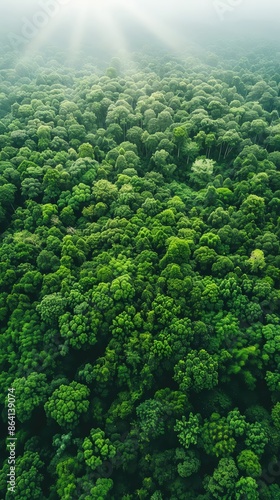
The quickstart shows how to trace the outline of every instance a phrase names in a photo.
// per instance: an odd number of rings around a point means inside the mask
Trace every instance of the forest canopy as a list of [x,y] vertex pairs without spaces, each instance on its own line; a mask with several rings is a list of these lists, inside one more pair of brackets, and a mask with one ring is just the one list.
[[[136,499],[159,500],[275,500],[280,499],[279,466],[280,436],[280,265],[279,246],[280,224],[280,66],[278,49],[272,46],[244,47],[223,43],[208,50],[177,56],[158,49],[133,53],[133,63],[116,57],[100,65],[86,53],[75,67],[66,66],[63,52],[52,50],[20,61],[13,51],[0,54],[0,268],[1,444],[0,497],[19,500],[132,500]],[[6,430],[8,423],[8,392],[12,387],[16,400],[16,492],[7,491],[8,458]]]

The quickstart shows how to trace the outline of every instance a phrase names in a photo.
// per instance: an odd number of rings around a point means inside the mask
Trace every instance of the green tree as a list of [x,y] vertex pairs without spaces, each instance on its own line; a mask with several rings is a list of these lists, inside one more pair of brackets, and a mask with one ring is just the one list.
[[256,422],[249,425],[246,432],[246,437],[245,442],[246,446],[258,456],[262,455],[265,447],[268,442],[268,438],[266,430],[265,430],[259,422]]
[[191,444],[197,445],[198,437],[200,433],[200,415],[195,415],[191,411],[188,421],[184,415],[181,420],[176,420],[176,424],[174,428],[175,432],[177,432],[179,442],[184,448],[188,449]]
[[219,457],[225,457],[230,455],[234,450],[236,446],[236,442],[233,436],[233,432],[229,426],[225,417],[221,417],[218,413],[213,413],[208,421],[207,419],[203,426],[201,433],[202,438],[203,446],[207,454],[212,455]]
[[253,272],[255,271],[262,270],[264,267],[265,269],[265,261],[264,254],[262,250],[256,249],[257,250],[253,250],[249,259],[248,262]]
[[57,323],[58,319],[64,312],[67,304],[66,299],[62,297],[61,293],[57,292],[49,295],[45,295],[40,303],[37,307],[37,309],[43,321],[51,325]]
[[78,150],[80,158],[87,158],[87,157],[92,159],[94,156],[94,151],[93,146],[89,143],[84,143],[79,146]]
[[174,380],[178,383],[181,390],[186,391],[193,390],[198,393],[204,389],[210,389],[214,387],[218,384],[218,365],[217,360],[206,351],[203,349],[199,351],[190,351],[184,360],[180,360],[175,366],[174,371]]
[[102,465],[103,461],[110,459],[113,459],[116,453],[116,449],[109,439],[105,437],[105,433],[99,428],[90,430],[90,436],[84,439],[83,444],[83,452],[85,461],[88,466],[93,470],[97,469],[98,467]]
[[116,186],[110,182],[104,179],[103,179],[96,182],[93,187],[93,194],[97,202],[109,203],[114,200],[116,199],[118,190]]
[[17,402],[17,417],[21,423],[30,420],[33,410],[38,407],[43,405],[46,401],[48,397],[48,386],[46,374],[33,372],[26,377],[16,378],[13,383],[13,387],[15,391]]
[[254,479],[250,477],[241,477],[236,484],[236,498],[237,500],[241,500],[245,498],[249,500],[258,500],[259,498],[258,487],[257,481]]
[[88,410],[89,406],[88,395],[89,397],[89,389],[84,385],[73,381],[68,385],[62,384],[55,390],[44,405],[47,416],[52,418],[62,427],[72,429],[77,425],[82,414]]
[[246,476],[257,477],[261,475],[261,471],[262,471],[259,459],[255,453],[254,453],[250,450],[243,450],[237,457],[237,464],[239,469],[243,472],[245,472]]
[[164,434],[163,408],[162,402],[151,399],[145,401],[139,405],[136,409],[136,413],[139,420],[140,435],[140,439],[149,441],[149,440],[160,436]]
[[69,457],[59,462],[56,467],[56,473],[57,477],[56,489],[60,499],[66,499],[72,496],[76,493],[76,486],[75,484],[76,480],[75,475],[78,471],[78,467],[77,464],[73,458]]
[[187,137],[187,132],[185,127],[181,126],[180,126],[173,129],[173,139],[175,143],[177,146],[177,153],[179,159],[180,155],[181,149]]
[[176,459],[176,460],[180,460],[180,463],[178,463],[177,468],[179,476],[184,478],[189,477],[193,474],[198,472],[201,464],[199,459],[197,455],[193,450],[189,450],[185,451],[185,450],[181,448],[177,448],[175,453]]
[[271,413],[273,422],[275,426],[279,431],[280,427],[280,403],[278,402],[273,408]]
[[221,458],[216,469],[214,471],[213,475],[210,479],[205,489],[215,498],[219,499],[225,496],[229,496],[229,494],[232,498],[234,494],[236,481],[238,477],[238,471],[233,458]]
[[91,490],[90,493],[92,500],[98,500],[101,498],[105,500],[109,500],[111,497],[110,491],[112,490],[113,486],[113,480],[109,478],[98,478],[94,486]]
[[170,237],[167,241],[168,246],[166,253],[161,262],[161,266],[171,263],[180,264],[184,264],[188,263],[190,255],[190,249],[189,242],[183,239],[176,237]]
[[23,454],[17,457],[16,480],[15,492],[7,491],[7,476],[10,472],[10,467],[7,462],[1,472],[1,482],[3,482],[2,478],[5,473],[5,482],[3,486],[1,483],[1,491],[5,494],[7,499],[15,498],[17,500],[27,500],[31,498],[35,500],[43,498],[43,480],[44,464],[41,459],[39,453],[34,451],[26,450]]
[[228,422],[230,428],[234,433],[237,436],[242,436],[247,428],[247,424],[245,416],[241,414],[239,410],[236,407],[235,409],[230,411],[227,416],[227,424]]
[[197,186],[201,187],[203,186],[210,181],[211,177],[213,174],[215,162],[214,160],[202,158],[202,159],[197,158],[199,159],[196,159],[191,168],[192,174],[191,172],[190,178]]

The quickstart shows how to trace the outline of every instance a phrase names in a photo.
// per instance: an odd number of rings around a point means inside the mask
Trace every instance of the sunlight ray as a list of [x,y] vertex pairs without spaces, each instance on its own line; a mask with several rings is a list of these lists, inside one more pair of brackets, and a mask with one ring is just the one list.
[[24,56],[28,57],[32,57],[32,54],[37,53],[42,49],[51,44],[53,39],[56,39],[59,33],[64,33],[64,25],[66,25],[67,20],[65,14],[65,10],[59,11],[54,18],[49,18],[48,23],[36,31],[34,31],[34,35],[30,41],[28,41],[26,48],[24,52]]
[[163,22],[154,14],[150,11],[145,10],[140,8],[136,3],[127,3],[126,7],[128,8],[132,18],[133,18],[141,23],[143,27],[147,29],[160,41],[174,50],[180,50],[184,41],[184,37],[174,29],[170,28],[167,22]]
[[46,25],[42,25],[41,29],[34,29],[34,35],[28,42],[25,52],[26,56],[37,52],[54,38],[61,33],[66,39],[70,60],[74,60],[82,45],[90,40],[90,43],[97,51],[101,49],[121,54],[127,58],[131,50],[125,32],[126,27],[135,29],[135,32],[144,30],[173,50],[178,51],[184,46],[185,37],[165,20],[160,19],[156,12],[148,9],[147,3],[142,9],[136,2],[132,3],[127,0],[106,0],[98,2],[92,2],[88,0],[80,0],[79,2],[61,6],[60,10],[53,18],[49,18]]

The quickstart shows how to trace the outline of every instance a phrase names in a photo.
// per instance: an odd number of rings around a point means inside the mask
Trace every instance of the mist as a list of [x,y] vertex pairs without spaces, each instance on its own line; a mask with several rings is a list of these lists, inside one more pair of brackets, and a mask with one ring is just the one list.
[[87,47],[97,53],[128,53],[136,48],[144,45],[158,43],[170,50],[181,51],[193,43],[203,47],[213,40],[227,38],[253,40],[260,39],[278,39],[278,22],[280,7],[278,0],[261,1],[247,0],[202,0],[190,1],[176,0],[167,2],[142,0],[107,0],[103,1],[77,0],[12,0],[1,7],[1,18],[0,25],[2,45],[7,45],[22,53],[40,52],[49,46],[56,46],[72,54]]

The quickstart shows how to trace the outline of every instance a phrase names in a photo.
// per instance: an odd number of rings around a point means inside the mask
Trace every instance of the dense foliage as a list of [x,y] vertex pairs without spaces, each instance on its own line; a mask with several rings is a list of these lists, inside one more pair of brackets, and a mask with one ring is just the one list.
[[[177,57],[164,54],[133,54],[133,64],[115,59],[101,71],[88,56],[75,69],[63,66],[63,55],[55,51],[19,62],[12,52],[0,56],[0,184],[1,256],[0,273],[2,446],[6,449],[7,395],[10,386],[16,391],[17,429],[17,491],[6,496],[18,500],[100,500],[166,499],[171,500],[251,499],[280,500],[279,466],[280,436],[280,265],[279,246],[280,224],[280,75],[279,54],[270,47],[258,48],[256,52],[224,47],[195,56]],[[0,477],[1,498],[5,495],[8,463],[5,450]]]

